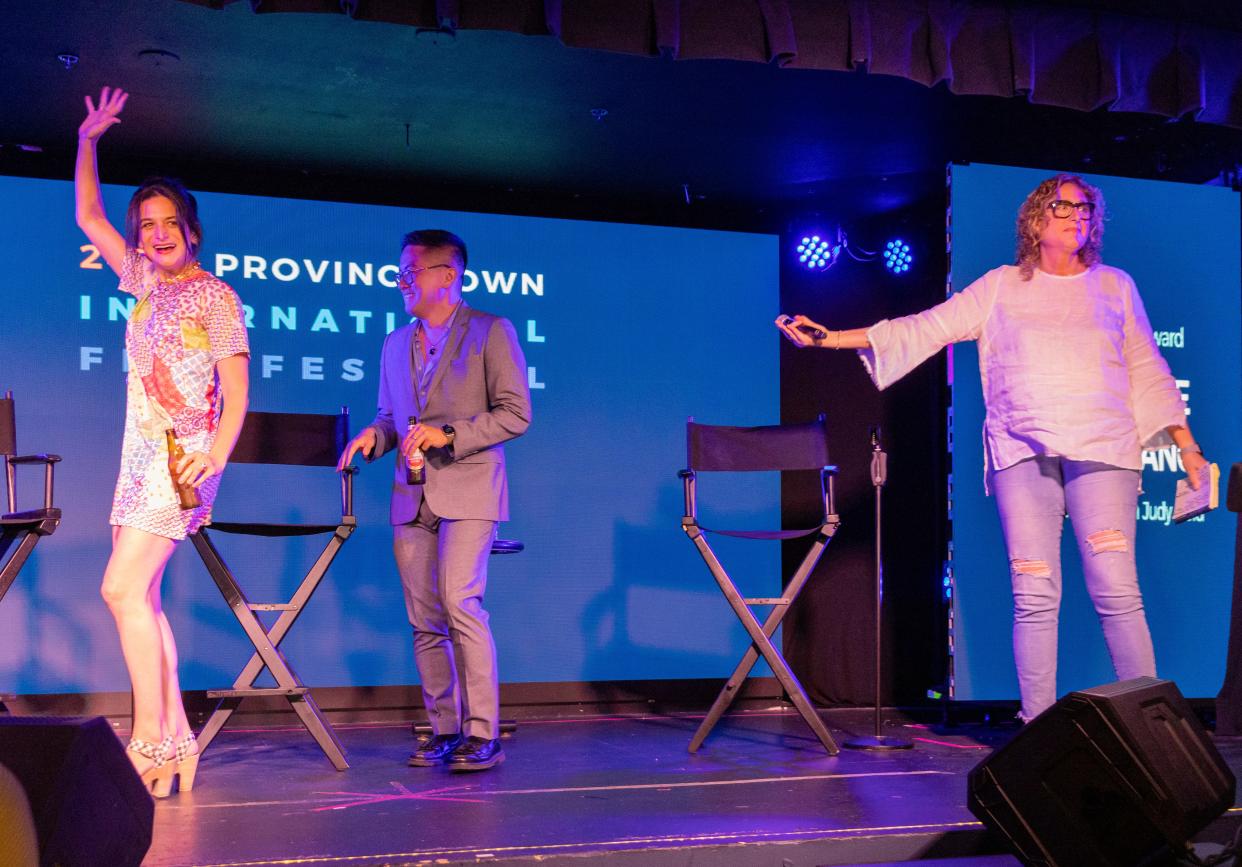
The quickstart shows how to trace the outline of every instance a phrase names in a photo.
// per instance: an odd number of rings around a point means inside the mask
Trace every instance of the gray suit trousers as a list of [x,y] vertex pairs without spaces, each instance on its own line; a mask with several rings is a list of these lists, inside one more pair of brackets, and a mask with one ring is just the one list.
[[394,554],[403,585],[408,616],[413,630],[414,653],[429,721],[435,734],[457,733],[491,739],[499,736],[498,674],[495,648],[483,602],[491,546],[496,535],[497,521],[469,519],[449,520],[433,515],[424,497],[414,522],[394,526]]

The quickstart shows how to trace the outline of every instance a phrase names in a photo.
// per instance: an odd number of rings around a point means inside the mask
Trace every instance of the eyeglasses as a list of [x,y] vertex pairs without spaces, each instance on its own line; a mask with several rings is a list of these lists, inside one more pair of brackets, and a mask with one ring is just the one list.
[[1092,202],[1073,202],[1066,200],[1054,200],[1048,206],[1052,212],[1054,217],[1061,219],[1069,218],[1076,211],[1081,218],[1092,219],[1095,206]]
[[410,286],[419,273],[430,269],[446,267],[451,267],[450,265],[443,263],[415,268],[405,268],[398,273],[398,284],[402,286]]

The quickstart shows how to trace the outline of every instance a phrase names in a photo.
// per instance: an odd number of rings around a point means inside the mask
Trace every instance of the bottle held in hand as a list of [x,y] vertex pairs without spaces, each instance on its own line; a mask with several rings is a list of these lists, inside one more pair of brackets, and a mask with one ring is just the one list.
[[180,482],[177,465],[185,455],[183,447],[178,443],[173,429],[166,429],[165,433],[167,445],[169,471],[181,510],[188,510],[198,508],[201,504],[197,491],[192,484]]
[[[416,448],[405,456],[406,468],[406,482],[410,485],[424,485],[426,478],[425,456],[421,449]],[[408,420],[407,433],[418,423],[417,417],[411,416]]]

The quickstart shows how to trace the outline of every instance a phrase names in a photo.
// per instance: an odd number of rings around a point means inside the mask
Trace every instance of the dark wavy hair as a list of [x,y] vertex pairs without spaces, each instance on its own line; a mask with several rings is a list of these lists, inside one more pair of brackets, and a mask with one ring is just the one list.
[[167,198],[173,203],[179,224],[190,255],[195,256],[202,243],[203,231],[198,215],[196,199],[179,179],[165,177],[154,177],[146,180],[140,185],[131,198],[126,212],[126,242],[129,247],[136,248],[140,245],[141,206],[145,201],[157,197]]
[[1089,267],[1101,261],[1102,240],[1106,210],[1103,194],[1098,188],[1084,181],[1080,176],[1063,173],[1042,181],[1028,196],[1020,208],[1017,217],[1017,239],[1016,262],[1023,280],[1030,280],[1040,258],[1039,237],[1051,218],[1048,209],[1051,202],[1057,199],[1060,186],[1071,183],[1077,185],[1094,208],[1087,239],[1077,254],[1084,265]]
[[466,244],[460,237],[446,230],[434,229],[424,229],[409,232],[403,238],[401,244],[402,251],[409,246],[421,246],[431,250],[449,250],[452,256],[459,261],[459,270],[464,272],[468,261]]

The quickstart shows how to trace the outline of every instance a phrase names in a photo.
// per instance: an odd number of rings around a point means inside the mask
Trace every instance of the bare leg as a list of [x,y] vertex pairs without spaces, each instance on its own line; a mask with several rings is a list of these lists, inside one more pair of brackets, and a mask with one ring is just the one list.
[[172,540],[130,527],[123,527],[113,530],[114,547],[104,575],[101,593],[115,619],[134,696],[133,737],[156,744],[172,733],[165,728],[164,648],[159,609],[151,605],[152,591],[158,596],[159,581],[175,545]]
[[162,649],[163,723],[165,734],[172,737],[179,791],[183,793],[192,791],[197,771],[199,749],[187,719],[179,683],[178,668],[178,657],[175,640],[168,619],[162,608],[161,592],[162,574],[149,592],[149,600],[156,617],[160,631]]
[[[165,735],[171,735],[177,743],[191,731],[186,715],[179,685],[177,649],[171,627],[162,608],[161,590],[164,569],[152,584],[148,594],[148,604],[156,616],[160,632],[162,652],[161,667],[161,676],[163,688],[163,730]],[[120,528],[113,527],[114,546]]]
[[159,594],[159,581],[152,591],[152,605],[157,614],[157,621],[161,632],[162,656],[163,707],[164,713],[163,724],[165,732],[173,737],[175,742],[179,742],[191,731],[185,711],[179,684],[178,669],[178,656],[174,637],[168,620],[162,609]]

